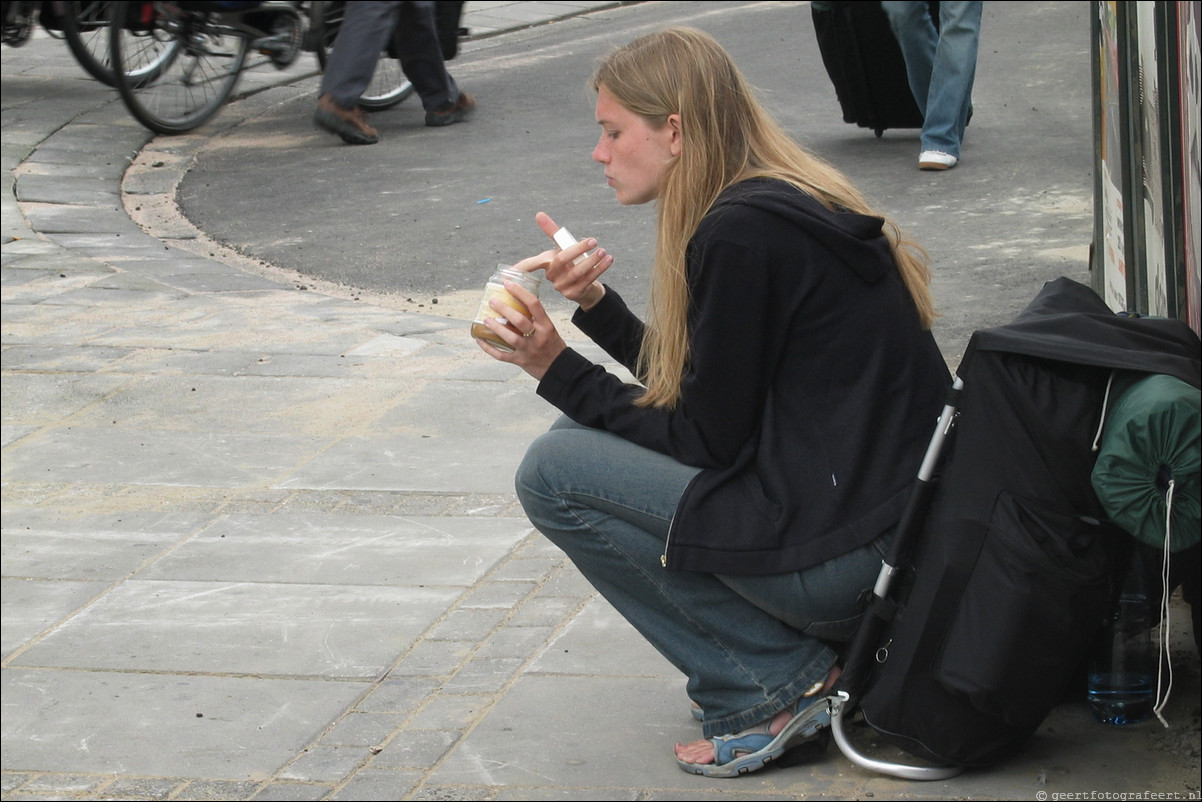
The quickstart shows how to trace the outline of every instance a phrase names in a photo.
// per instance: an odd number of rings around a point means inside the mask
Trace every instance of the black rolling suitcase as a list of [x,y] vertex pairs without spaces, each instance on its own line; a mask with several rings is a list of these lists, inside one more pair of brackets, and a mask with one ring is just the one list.
[[[841,752],[862,767],[909,779],[944,779],[967,767],[991,765],[1016,751],[1034,733],[1080,671],[1083,655],[1110,610],[1131,538],[1108,520],[1090,481],[1097,439],[1115,371],[1171,375],[1195,388],[1201,384],[1198,337],[1183,321],[1118,317],[1087,286],[1062,278],[1049,283],[1011,325],[977,331],[971,339],[915,489],[873,593],[872,603],[847,655],[832,709],[832,730]],[[855,712],[884,739],[936,765],[916,766],[877,761],[858,751],[843,729],[843,718]]]
[[[810,8],[822,60],[836,93],[845,122],[873,130],[878,138],[889,128],[922,128],[923,114],[916,104],[908,83],[904,58],[879,2],[835,0],[831,2],[814,2]],[[938,14],[936,10],[933,15],[937,26]]]

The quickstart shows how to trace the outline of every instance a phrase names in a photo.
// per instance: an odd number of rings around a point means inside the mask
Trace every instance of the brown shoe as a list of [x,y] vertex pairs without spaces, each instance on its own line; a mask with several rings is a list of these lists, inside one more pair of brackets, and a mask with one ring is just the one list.
[[466,119],[476,107],[476,102],[471,95],[461,92],[457,100],[452,104],[440,110],[426,112],[425,125],[431,127],[438,127],[450,125],[456,122]]
[[317,126],[341,137],[344,142],[352,144],[375,144],[378,140],[378,132],[366,122],[362,109],[358,107],[347,109],[341,107],[333,101],[329,95],[323,95],[318,101],[313,120]]

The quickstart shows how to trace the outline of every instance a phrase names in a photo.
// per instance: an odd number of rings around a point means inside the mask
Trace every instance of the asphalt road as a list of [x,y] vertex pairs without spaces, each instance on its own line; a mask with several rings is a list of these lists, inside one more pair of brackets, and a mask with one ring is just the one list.
[[579,237],[596,236],[617,258],[607,277],[637,309],[644,303],[654,236],[653,207],[621,207],[590,156],[598,134],[587,79],[598,56],[644,32],[677,23],[709,30],[727,47],[773,113],[803,143],[847,172],[880,210],[896,219],[931,255],[941,317],[935,332],[953,365],[974,329],[1009,322],[1047,280],[1063,274],[1088,284],[1088,247],[1093,234],[1093,146],[1088,3],[986,3],[971,122],[960,167],[943,174],[917,171],[918,131],[889,129],[882,137],[844,122],[831,84],[822,66],[808,3],[650,2],[613,9],[465,44],[451,72],[481,103],[472,121],[445,129],[426,129],[417,98],[371,117],[382,138],[374,147],[351,147],[311,126],[318,79],[308,78],[271,97],[245,99],[264,110],[208,142],[178,189],[179,208],[199,228],[250,257],[385,303],[416,302],[465,319],[474,312],[484,281],[498,262],[509,263],[548,247],[532,216],[543,209]]

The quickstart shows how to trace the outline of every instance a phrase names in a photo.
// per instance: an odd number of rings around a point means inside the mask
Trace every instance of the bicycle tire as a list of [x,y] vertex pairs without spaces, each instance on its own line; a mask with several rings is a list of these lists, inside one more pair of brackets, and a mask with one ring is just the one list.
[[[117,2],[113,7],[110,29],[110,58],[120,95],[127,108],[138,121],[154,132],[169,135],[184,133],[195,129],[213,117],[231,95],[244,67],[250,43],[248,39],[221,25],[220,16],[211,12],[185,9],[176,4]],[[131,71],[141,64],[150,49],[161,46],[165,42],[173,43],[171,57],[162,62],[156,81],[139,81]],[[141,17],[146,8],[150,10],[149,18]]]
[[[391,56],[386,49],[382,52],[371,81],[359,100],[359,105],[368,110],[383,110],[398,105],[414,93],[414,88],[401,69],[399,59]],[[315,0],[309,4],[310,21],[315,52],[323,73],[342,21],[345,3],[341,0]]]
[[110,87],[115,87],[116,83],[108,55],[108,22],[107,15],[109,2],[66,2],[62,23],[62,32],[69,48],[79,64],[89,75]]
[[[93,77],[108,86],[117,88],[116,77],[111,65],[109,38],[109,23],[114,2],[72,0],[65,4],[65,12],[62,19],[63,34],[69,48],[80,65]],[[155,80],[161,72],[164,65],[172,56],[170,47],[165,44],[155,52],[150,53],[144,64],[137,66],[129,75],[130,79],[139,84]]]

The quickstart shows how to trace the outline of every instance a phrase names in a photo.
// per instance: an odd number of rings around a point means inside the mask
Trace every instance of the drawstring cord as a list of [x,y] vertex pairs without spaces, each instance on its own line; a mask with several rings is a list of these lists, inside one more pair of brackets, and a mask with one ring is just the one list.
[[[1161,598],[1159,610],[1160,629],[1157,639],[1158,667],[1154,713],[1165,728],[1170,726],[1163,715],[1163,711],[1171,696],[1173,670],[1169,650],[1170,629],[1171,621],[1169,598],[1170,545],[1172,504],[1175,485],[1174,479],[1169,479],[1166,498],[1165,539],[1161,570]],[[1102,402],[1100,419],[1091,450],[1097,453],[1105,424],[1109,397],[1117,371],[1110,371]],[[1163,686],[1164,695],[1161,699],[1162,684],[1167,663],[1167,686]]]
[[[1169,653],[1170,623],[1169,585],[1170,555],[1171,516],[1175,481],[1170,478],[1166,495],[1166,512],[1165,535],[1161,572],[1160,632],[1157,640],[1158,660],[1157,664],[1158,670],[1156,690],[1156,705],[1152,710],[1165,728],[1170,726],[1162,713],[1171,696],[1173,671]],[[1168,679],[1162,700],[1161,696],[1162,680],[1166,663]]]
[[1101,414],[1096,434],[1091,449],[1093,453],[1099,451],[1099,444],[1105,423],[1109,396],[1116,373],[1116,371],[1111,371],[1107,383],[1102,403]]

